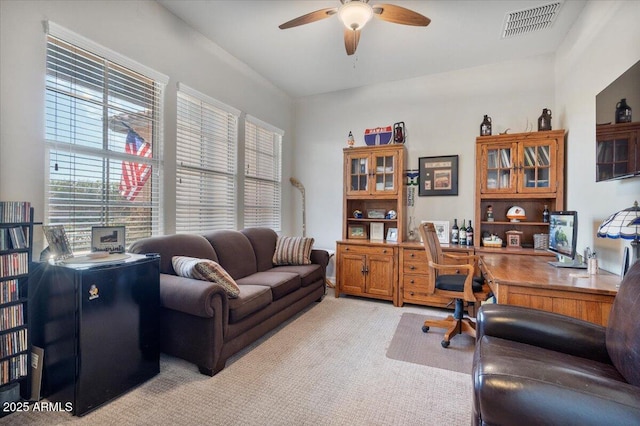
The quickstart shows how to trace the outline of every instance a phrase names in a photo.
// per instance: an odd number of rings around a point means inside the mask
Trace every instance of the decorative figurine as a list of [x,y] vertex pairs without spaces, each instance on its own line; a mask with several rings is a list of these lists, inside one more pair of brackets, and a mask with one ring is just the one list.
[[493,210],[491,205],[489,205],[488,207],[487,205],[486,219],[488,222],[492,222],[494,221]]
[[355,143],[355,141],[352,133],[350,130],[348,137],[347,143],[349,147],[353,147]]

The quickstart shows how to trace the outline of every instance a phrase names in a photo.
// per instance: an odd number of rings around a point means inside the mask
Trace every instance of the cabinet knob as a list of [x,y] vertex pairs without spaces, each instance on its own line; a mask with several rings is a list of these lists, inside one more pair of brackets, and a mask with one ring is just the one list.
[[410,281],[411,284],[414,284],[414,280],[412,278]]
[[345,251],[349,251],[349,247],[347,247],[346,246]]
[[410,295],[413,296],[416,294],[413,292],[409,292]]
[[410,270],[414,270],[415,268],[414,264],[413,266],[412,264],[409,268]]
[[415,253],[411,252],[413,253],[410,253],[410,257],[413,257],[411,258],[415,257]]
[[384,248],[382,251],[383,254],[386,254],[387,252],[386,248],[385,250]]

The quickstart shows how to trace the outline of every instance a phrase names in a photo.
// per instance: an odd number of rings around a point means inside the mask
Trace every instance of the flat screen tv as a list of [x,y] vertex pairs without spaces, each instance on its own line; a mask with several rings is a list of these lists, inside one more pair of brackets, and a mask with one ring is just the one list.
[[549,251],[553,252],[558,256],[558,261],[554,262],[549,262],[552,266],[559,267],[577,268],[582,269],[586,268],[586,264],[576,260],[576,250],[578,226],[578,215],[576,211],[552,211],[549,216]]

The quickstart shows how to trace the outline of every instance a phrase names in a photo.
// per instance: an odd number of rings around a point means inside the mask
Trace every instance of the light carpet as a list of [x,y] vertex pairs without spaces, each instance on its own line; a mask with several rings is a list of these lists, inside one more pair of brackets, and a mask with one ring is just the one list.
[[403,313],[386,354],[388,358],[464,373],[471,373],[475,341],[473,337],[463,334],[454,336],[450,341],[450,346],[445,349],[440,345],[444,337],[445,329],[431,327],[427,333],[422,332],[422,327],[426,319],[435,317],[412,313]]
[[444,311],[414,306],[394,307],[391,303],[350,297],[335,298],[330,289],[328,294],[321,303],[315,304],[229,360],[225,369],[212,378],[199,373],[195,365],[165,355],[161,356],[161,371],[159,375],[117,399],[80,418],[61,412],[34,412],[16,413],[0,420],[2,424],[19,425],[205,425],[453,425],[468,425],[471,417],[472,385],[470,375],[391,359],[385,355],[403,313],[409,312],[439,316],[446,316]]

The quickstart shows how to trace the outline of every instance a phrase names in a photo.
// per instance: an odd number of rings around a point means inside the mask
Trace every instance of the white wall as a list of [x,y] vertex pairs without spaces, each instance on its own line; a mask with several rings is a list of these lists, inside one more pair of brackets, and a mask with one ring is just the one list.
[[[507,130],[511,133],[537,129],[537,120],[544,108],[555,110],[553,90],[553,56],[546,55],[525,60],[503,63],[309,97],[296,100],[295,174],[307,188],[307,210],[308,234],[315,236],[320,246],[335,248],[335,241],[341,238],[342,182],[342,153],[349,131],[353,132],[357,145],[364,145],[364,129],[388,125],[404,120],[407,131],[408,169],[418,169],[419,158],[426,156],[459,155],[459,196],[416,197],[415,206],[408,211],[418,222],[425,219],[459,221],[472,219],[474,214],[475,142],[484,113],[492,117],[494,134]],[[552,124],[557,128],[557,120],[552,119]]]
[[[619,273],[624,246],[630,246],[628,241],[596,238],[597,227],[611,214],[631,206],[636,199],[640,202],[640,178],[595,183],[595,96],[640,59],[640,1],[611,1],[606,2],[589,2],[557,53],[555,74],[559,124],[569,130],[567,150],[567,208],[579,211],[579,232],[578,245],[582,248],[588,246],[597,251],[601,266],[612,272]],[[636,116],[640,109],[639,104],[634,110],[634,121],[638,121]]]
[[[49,20],[170,77],[165,99],[165,163],[166,171],[165,212],[166,221],[165,232],[173,232],[175,208],[175,151],[176,83],[180,82],[284,130],[283,153],[283,175],[288,179],[292,165],[293,104],[291,99],[264,79],[199,34],[154,1],[27,1],[2,0],[0,7],[0,200],[30,200],[35,208],[37,220],[43,220],[44,202],[44,85],[46,46],[42,21]],[[295,233],[291,223],[291,199],[293,191],[287,181],[283,191],[283,232]]]
[[551,108],[553,129],[567,129],[566,208],[579,211],[579,252],[589,245],[598,252],[603,268],[619,274],[622,249],[629,242],[595,239],[597,227],[611,213],[632,205],[635,199],[640,199],[640,178],[604,183],[595,183],[595,95],[640,58],[640,1],[597,1],[590,2],[556,55],[503,63],[310,97],[296,100],[295,174],[308,187],[308,233],[315,236],[321,246],[335,247],[335,241],[341,238],[342,180],[342,154],[348,132],[352,130],[359,145],[363,144],[364,129],[405,121],[407,128],[408,168],[417,169],[419,156],[460,155],[459,197],[417,197],[415,208],[408,211],[418,219],[450,220],[473,217],[475,140],[484,113],[493,118],[493,134],[508,130],[512,133],[537,129],[537,120],[543,108]]

